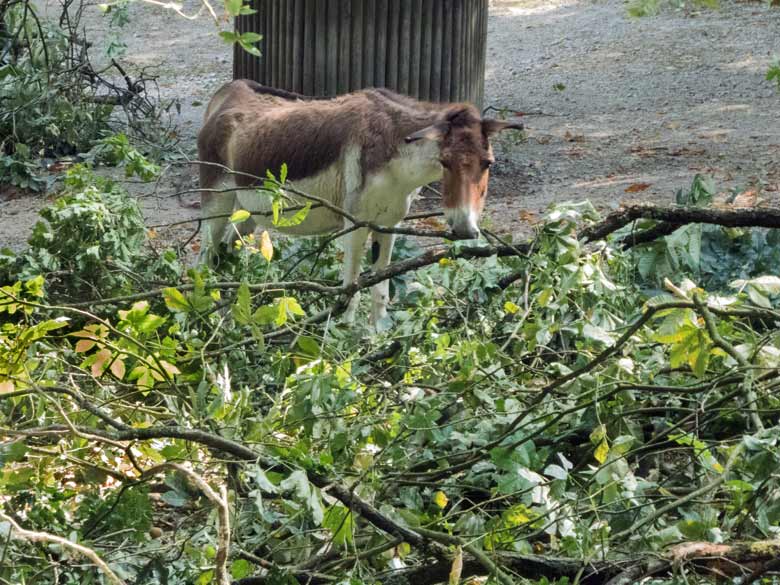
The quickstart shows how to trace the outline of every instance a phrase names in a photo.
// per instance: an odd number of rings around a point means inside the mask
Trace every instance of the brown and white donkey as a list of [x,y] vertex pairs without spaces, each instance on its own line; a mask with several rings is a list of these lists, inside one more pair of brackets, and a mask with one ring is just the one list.
[[[270,210],[271,200],[251,188],[269,170],[277,176],[283,164],[288,165],[288,182],[299,191],[320,197],[361,220],[388,227],[396,226],[408,213],[413,196],[425,185],[440,179],[445,217],[456,237],[467,239],[479,237],[478,222],[485,203],[490,167],[494,160],[489,137],[506,128],[522,129],[522,124],[482,118],[473,105],[426,103],[383,89],[364,90],[332,99],[313,99],[260,85],[250,80],[237,80],[223,86],[210,101],[198,139],[199,159],[209,164],[200,165],[201,204],[205,230],[202,257],[210,261],[219,244],[226,238],[229,225],[227,216],[236,209],[265,214]],[[287,234],[307,236],[324,234],[348,227],[352,224],[337,212],[316,206],[298,226],[277,229]],[[346,285],[355,281],[360,273],[364,249],[370,230],[362,228],[345,235],[343,280]],[[374,270],[382,269],[389,264],[395,239],[393,234],[372,232]],[[390,284],[385,281],[372,288],[372,323],[377,324],[386,316]],[[257,224],[273,227],[267,216],[256,216],[239,226],[244,234],[254,230]],[[359,298],[355,294],[344,318],[353,322]],[[306,203],[292,194],[290,200]]]

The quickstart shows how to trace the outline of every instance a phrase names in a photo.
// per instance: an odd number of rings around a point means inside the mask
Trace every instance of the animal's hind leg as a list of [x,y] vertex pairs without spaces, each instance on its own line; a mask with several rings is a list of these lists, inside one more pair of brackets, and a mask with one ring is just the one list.
[[[358,280],[361,270],[361,263],[368,235],[368,230],[363,227],[345,235],[343,240],[344,248],[343,282],[346,287]],[[360,293],[356,292],[352,297],[344,314],[344,321],[348,323],[353,323],[355,319],[357,309],[359,305]]]
[[219,251],[219,246],[225,239],[230,217],[235,205],[235,195],[233,191],[221,192],[215,192],[201,191],[202,238],[200,260],[212,266]]
[[[377,232],[372,232],[372,247],[371,247],[373,267],[375,273],[385,268],[389,265],[392,255],[396,235],[392,234]],[[377,330],[382,327],[387,316],[387,309],[389,301],[389,280],[384,280],[371,288],[372,300],[371,322]]]

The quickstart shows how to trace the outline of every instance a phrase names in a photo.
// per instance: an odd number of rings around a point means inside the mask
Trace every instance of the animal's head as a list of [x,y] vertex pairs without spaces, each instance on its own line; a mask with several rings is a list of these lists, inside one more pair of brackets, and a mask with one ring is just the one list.
[[490,168],[494,161],[490,140],[493,135],[506,129],[524,129],[521,123],[491,119],[481,119],[477,110],[472,106],[454,106],[441,121],[406,137],[407,144],[421,140],[433,140],[439,143],[439,161],[442,167],[442,196],[446,219],[454,234],[461,239],[478,238],[480,233],[478,223],[486,200]]

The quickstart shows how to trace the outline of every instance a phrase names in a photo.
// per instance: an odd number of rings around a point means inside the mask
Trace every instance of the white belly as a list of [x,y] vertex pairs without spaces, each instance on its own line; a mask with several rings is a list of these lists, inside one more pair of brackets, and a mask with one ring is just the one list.
[[[421,186],[440,178],[440,168],[437,157],[432,157],[438,149],[435,145],[426,147],[431,153],[419,152],[407,147],[381,171],[371,174],[363,180],[360,168],[360,155],[357,148],[348,148],[340,160],[314,177],[302,179],[289,183],[298,191],[316,196],[346,211],[358,219],[371,222],[384,227],[392,227],[398,224],[408,213],[411,202]],[[296,226],[274,226],[271,215],[258,215],[253,218],[256,225],[297,236],[316,236],[339,230],[350,224],[343,216],[326,208],[320,207],[310,210],[305,220]],[[272,198],[270,194],[249,190],[237,192],[236,207],[255,213],[269,213],[272,209]],[[286,208],[304,205],[308,200],[287,191]],[[284,214],[285,219],[293,217],[296,212],[290,211]]]

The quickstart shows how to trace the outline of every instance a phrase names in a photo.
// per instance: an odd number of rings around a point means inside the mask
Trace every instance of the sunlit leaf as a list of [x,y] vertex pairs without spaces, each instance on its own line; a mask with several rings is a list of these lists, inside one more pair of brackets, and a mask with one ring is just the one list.
[[273,256],[274,250],[270,235],[268,231],[263,231],[261,235],[261,242],[260,249],[261,253],[266,260],[270,262]]
[[594,457],[600,464],[604,464],[606,462],[609,451],[609,445],[606,439],[601,441],[601,442],[595,450],[594,453]]
[[236,211],[232,214],[230,218],[230,222],[234,224],[239,224],[246,221],[251,217],[251,213],[246,210],[241,209]]

